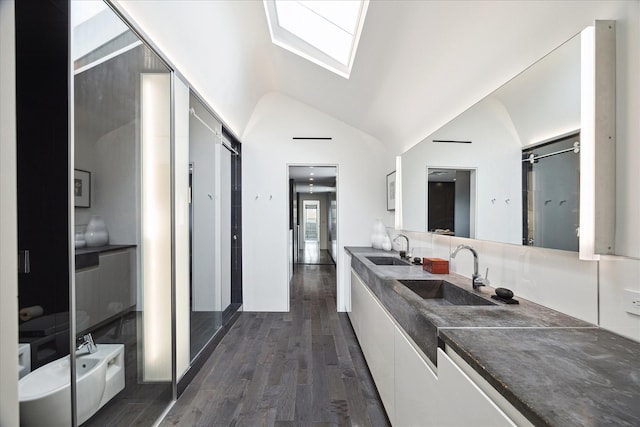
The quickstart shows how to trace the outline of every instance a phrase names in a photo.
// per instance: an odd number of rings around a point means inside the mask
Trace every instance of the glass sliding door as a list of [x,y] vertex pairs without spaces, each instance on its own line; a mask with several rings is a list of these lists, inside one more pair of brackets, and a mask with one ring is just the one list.
[[221,247],[220,243],[221,235],[219,224],[221,218],[220,197],[220,147],[221,125],[194,94],[190,95],[189,144],[189,161],[191,172],[191,220],[192,224],[190,232],[191,248],[190,325],[190,349],[191,361],[196,357],[222,325],[222,316]]
[[152,425],[172,399],[172,277],[171,132],[171,73],[165,63],[139,39],[107,5],[101,2],[73,0],[71,4],[74,108],[73,124],[75,260],[75,326],[78,349],[76,353],[76,403],[77,425]]
[[579,134],[576,134],[523,150],[523,197],[525,209],[523,211],[523,244],[541,247],[572,251],[578,251],[579,241],[577,230],[579,225],[579,193],[580,163]]

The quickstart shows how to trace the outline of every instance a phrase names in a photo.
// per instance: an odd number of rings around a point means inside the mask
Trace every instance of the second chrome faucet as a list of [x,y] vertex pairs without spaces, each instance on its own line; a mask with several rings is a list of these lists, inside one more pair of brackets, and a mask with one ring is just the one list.
[[406,235],[402,234],[398,234],[393,240],[393,242],[396,242],[401,237],[405,239],[406,241],[406,251],[404,251],[400,250],[400,257],[409,259],[411,256],[410,246],[409,239]]
[[[486,277],[484,278],[479,274],[478,269],[478,254],[476,250],[472,247],[467,245],[459,245],[453,250],[451,254],[451,258],[455,258],[457,254],[460,250],[465,249],[469,250],[473,254],[474,260],[474,271],[472,275],[472,285],[475,290],[481,287],[489,284],[489,281]],[[488,269],[487,271],[487,277],[488,275]]]

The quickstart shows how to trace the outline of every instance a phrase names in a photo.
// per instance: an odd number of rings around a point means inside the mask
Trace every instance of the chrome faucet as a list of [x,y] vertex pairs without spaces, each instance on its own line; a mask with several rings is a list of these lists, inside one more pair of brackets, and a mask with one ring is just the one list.
[[[472,283],[473,289],[477,290],[479,287],[484,286],[489,284],[489,280],[485,277],[484,279],[478,272],[478,254],[476,250],[472,247],[467,245],[460,245],[455,248],[451,254],[451,257],[454,258],[460,250],[464,249],[468,249],[473,255],[474,259],[474,271],[472,275]],[[487,270],[487,277],[488,275],[488,268]]]
[[[403,237],[406,241],[406,248],[405,257],[409,257],[410,247],[409,239],[406,235],[402,234],[398,234],[393,240],[394,242],[401,237]],[[400,251],[400,255],[402,259],[402,251]]]
[[90,333],[85,335],[78,339],[78,344],[76,349],[76,353],[86,348],[87,352],[91,354],[91,353],[95,353],[97,350],[97,346],[94,342],[91,334]]

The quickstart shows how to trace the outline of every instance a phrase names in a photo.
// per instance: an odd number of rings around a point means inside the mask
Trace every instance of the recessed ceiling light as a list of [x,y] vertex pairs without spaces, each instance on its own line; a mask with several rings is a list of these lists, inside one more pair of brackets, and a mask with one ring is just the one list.
[[313,183],[308,185],[311,187],[315,186],[314,185]]
[[308,175],[312,176],[316,174],[314,172],[309,172],[311,173]]
[[315,179],[313,178],[309,178],[310,181],[313,181]]

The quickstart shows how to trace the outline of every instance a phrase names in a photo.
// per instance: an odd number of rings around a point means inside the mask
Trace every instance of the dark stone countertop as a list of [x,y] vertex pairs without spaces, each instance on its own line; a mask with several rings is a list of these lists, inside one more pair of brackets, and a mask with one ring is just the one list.
[[115,244],[113,245],[108,245],[96,247],[88,247],[76,248],[75,251],[76,255],[81,255],[89,253],[102,253],[120,250],[130,248],[137,247],[133,244]]
[[75,266],[76,270],[79,270],[91,267],[95,267],[99,265],[99,255],[105,253],[137,247],[131,244],[125,245],[119,244],[121,245],[108,245],[96,247],[91,247],[75,248]]
[[[352,256],[352,267],[430,360],[437,366],[437,347],[447,345],[455,351],[535,425],[640,425],[640,344],[583,321],[517,297],[521,304],[508,305],[490,299],[494,288],[486,287],[474,292],[469,279],[455,274],[435,275],[422,270],[422,266],[378,266],[365,258],[372,255],[397,256],[397,253],[361,247],[345,247]],[[442,279],[495,303],[495,306],[443,306],[421,298],[397,280]]]

